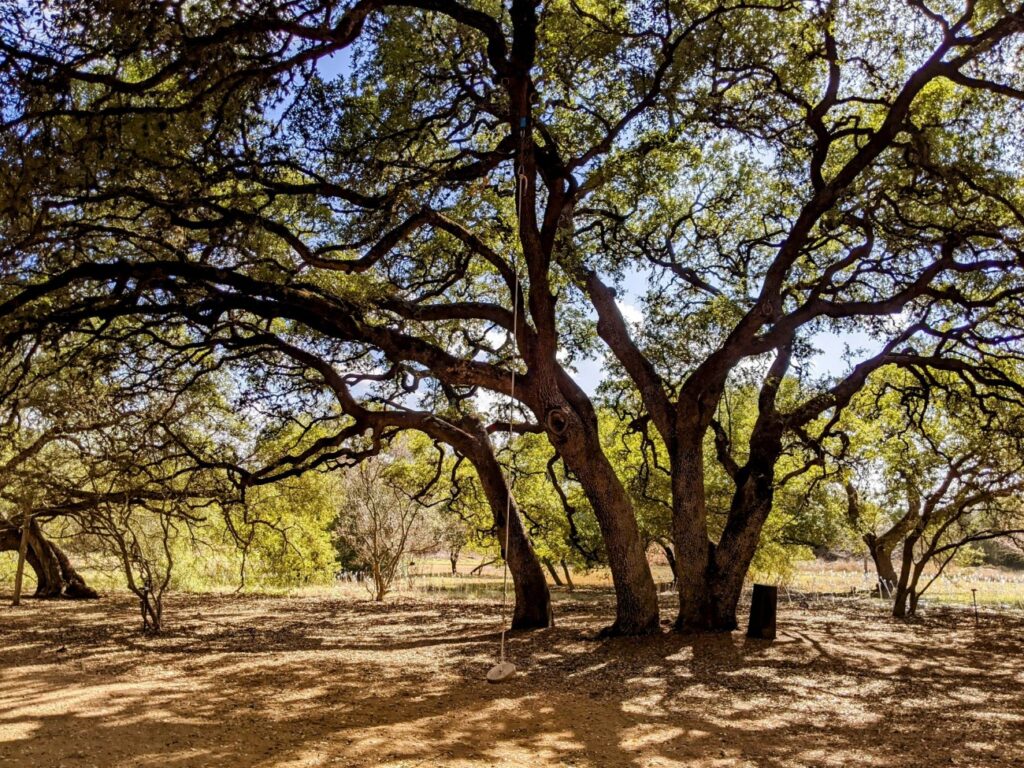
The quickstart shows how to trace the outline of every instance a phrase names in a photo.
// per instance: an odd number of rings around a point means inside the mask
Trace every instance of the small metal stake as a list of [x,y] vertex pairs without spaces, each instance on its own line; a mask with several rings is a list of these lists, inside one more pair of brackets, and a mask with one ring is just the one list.
[[972,594],[972,598],[974,609],[975,626],[977,627],[979,623],[978,607],[977,602],[976,595],[977,589],[973,587],[971,590]]

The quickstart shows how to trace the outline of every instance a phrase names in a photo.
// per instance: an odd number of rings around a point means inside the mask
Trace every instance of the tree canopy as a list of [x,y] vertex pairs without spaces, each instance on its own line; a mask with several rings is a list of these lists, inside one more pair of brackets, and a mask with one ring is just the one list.
[[[208,350],[212,360],[248,348],[261,368],[291,359],[336,399],[336,433],[299,453],[303,460],[331,444],[356,455],[385,431],[430,424],[542,433],[585,496],[599,525],[618,599],[614,632],[645,633],[659,628],[658,604],[629,482],[603,443],[596,400],[573,376],[573,364],[600,353],[624,383],[617,395],[664,447],[671,535],[678,564],[679,630],[733,629],[738,596],[775,497],[786,446],[801,443],[814,467],[845,408],[876,371],[897,366],[927,381],[938,372],[955,377],[977,398],[1019,398],[1024,189],[1021,185],[1024,6],[1001,0],[954,2],[768,2],[387,0],[148,4],[53,1],[37,8],[8,7],[0,18],[0,81],[3,85],[0,334],[10,349],[46,334],[95,331],[126,320],[152,344]],[[742,383],[757,404],[747,429],[723,429],[724,393]],[[814,363],[821,340],[857,333],[870,341],[827,371]],[[709,520],[706,465],[718,463],[728,505],[720,527]],[[646,281],[639,325],[622,314],[626,286]],[[516,400],[512,416],[493,411],[495,397]],[[482,466],[495,447],[479,439]]]

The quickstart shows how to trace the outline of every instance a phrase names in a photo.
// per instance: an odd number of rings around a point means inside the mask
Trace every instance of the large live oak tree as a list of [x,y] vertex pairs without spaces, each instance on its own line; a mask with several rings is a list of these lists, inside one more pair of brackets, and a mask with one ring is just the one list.
[[[485,2],[364,0],[345,7],[323,0],[254,3],[241,12],[210,5],[91,2],[60,3],[34,18],[15,8],[3,18],[4,300],[0,306],[8,340],[96,317],[190,312],[196,322],[282,323],[286,341],[315,355],[329,339],[460,397],[479,389],[515,399],[582,486],[600,524],[617,596],[616,632],[645,633],[659,627],[657,597],[629,496],[602,448],[594,404],[571,375],[571,363],[600,341],[631,381],[668,452],[681,629],[732,630],[739,592],[774,497],[775,469],[787,432],[818,446],[852,396],[882,366],[946,369],[969,382],[1013,385],[999,358],[1018,354],[1022,211],[1019,156],[1023,7],[1018,2],[622,2]],[[744,450],[737,452],[715,422],[729,378],[753,371],[759,376],[758,416]],[[805,366],[821,333],[869,334],[873,343],[844,372],[812,377]],[[735,487],[718,540],[710,538],[703,463],[719,460]],[[642,328],[626,322],[618,305],[617,282],[650,278]],[[799,403],[778,402],[780,383],[790,374],[802,379]],[[718,450],[704,455],[709,430]]]

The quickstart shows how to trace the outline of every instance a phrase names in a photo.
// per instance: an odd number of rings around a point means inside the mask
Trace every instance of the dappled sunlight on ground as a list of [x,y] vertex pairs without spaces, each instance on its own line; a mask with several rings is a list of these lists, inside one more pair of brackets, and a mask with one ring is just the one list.
[[139,636],[134,604],[122,595],[87,604],[29,602],[18,609],[0,607],[0,766],[124,767],[135,766],[490,766],[1024,766],[1024,624],[1019,617],[987,618],[979,629],[964,612],[933,613],[924,621],[904,626],[853,599],[826,606],[782,602],[779,639],[772,644],[735,635],[589,640],[610,616],[607,594],[578,594],[557,601],[557,628],[512,638],[511,655],[521,673],[502,686],[482,682],[496,652],[497,605],[401,597],[381,605],[355,599],[174,596],[169,602],[167,635],[152,640]]

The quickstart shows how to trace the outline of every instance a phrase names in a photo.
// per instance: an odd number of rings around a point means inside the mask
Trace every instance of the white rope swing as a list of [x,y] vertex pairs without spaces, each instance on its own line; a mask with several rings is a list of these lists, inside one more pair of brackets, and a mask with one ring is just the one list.
[[[514,481],[515,455],[512,447],[516,373],[513,365],[510,374],[510,387],[506,410],[509,459],[505,466],[506,492],[505,533],[504,537],[500,648],[499,662],[487,672],[487,681],[493,683],[504,681],[515,674],[516,668],[512,663],[506,660],[507,609],[508,561]],[[520,122],[520,141],[519,164],[517,176],[518,193],[517,208],[517,218],[521,222],[522,207],[529,183],[522,160],[525,141],[526,117]],[[512,313],[513,317],[511,341],[515,350],[517,343],[519,292],[519,273],[514,249],[513,248],[511,264],[514,275]]]

